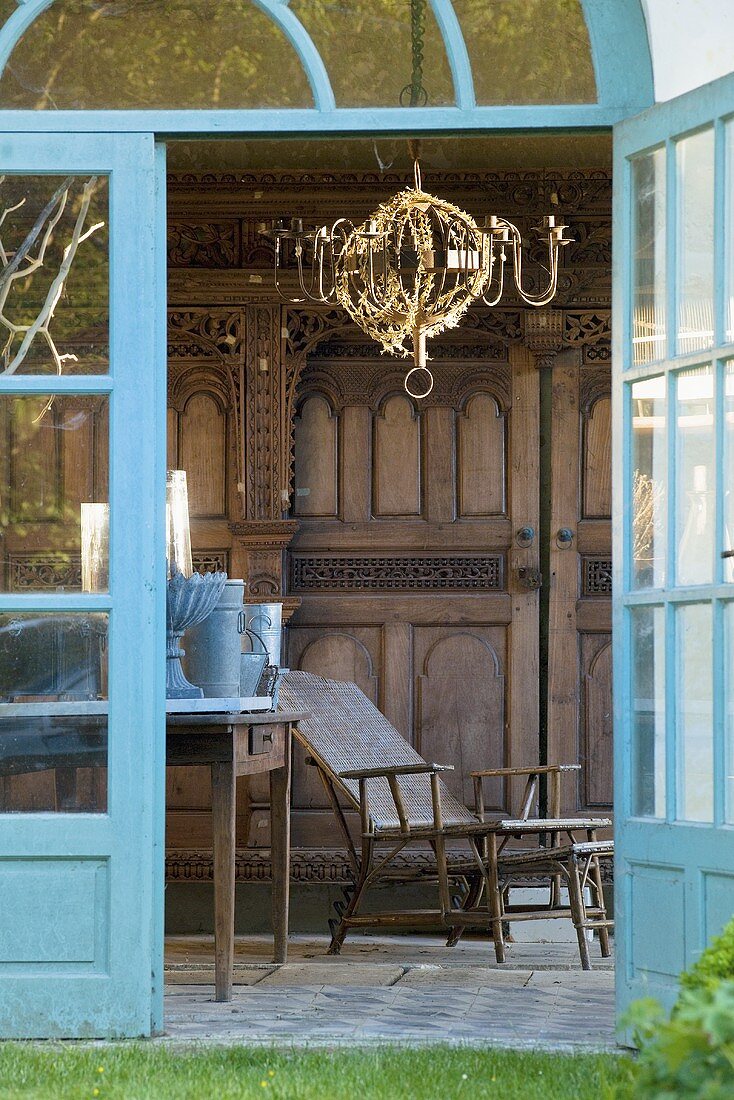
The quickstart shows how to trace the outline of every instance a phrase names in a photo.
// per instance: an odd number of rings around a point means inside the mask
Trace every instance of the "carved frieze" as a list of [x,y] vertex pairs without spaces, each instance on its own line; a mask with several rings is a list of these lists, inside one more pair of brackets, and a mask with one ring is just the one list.
[[230,268],[240,264],[240,221],[234,219],[226,221],[212,221],[192,222],[168,221],[168,267],[191,267]]
[[[344,850],[321,848],[293,849],[290,861],[290,882],[332,885],[345,885],[353,883],[354,873]],[[167,849],[165,867],[166,880],[178,882],[213,882],[213,860],[211,851]],[[235,873],[237,882],[269,882],[273,879],[270,849],[237,848],[235,859]],[[434,855],[413,850],[393,857],[393,865],[398,872],[402,867],[410,874],[422,869],[428,872],[435,866]],[[610,861],[603,861],[604,881],[612,881]]]
[[504,560],[501,554],[481,556],[359,557],[318,556],[294,554],[291,558],[291,590],[295,592],[334,590],[362,591],[377,590],[453,590],[458,591],[485,590],[501,590],[503,586]]

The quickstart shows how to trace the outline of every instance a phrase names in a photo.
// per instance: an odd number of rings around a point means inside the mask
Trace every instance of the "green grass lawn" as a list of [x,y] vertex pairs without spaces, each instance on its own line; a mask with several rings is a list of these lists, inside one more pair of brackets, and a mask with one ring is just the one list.
[[87,1047],[32,1044],[0,1044],[0,1099],[14,1100],[199,1100],[267,1097],[276,1100],[453,1100],[493,1097],[498,1100],[602,1100],[634,1096],[630,1083],[631,1063],[628,1058],[598,1054],[562,1055],[438,1047],[428,1049],[318,1050],[273,1051],[249,1048],[202,1048],[184,1051],[139,1044]]

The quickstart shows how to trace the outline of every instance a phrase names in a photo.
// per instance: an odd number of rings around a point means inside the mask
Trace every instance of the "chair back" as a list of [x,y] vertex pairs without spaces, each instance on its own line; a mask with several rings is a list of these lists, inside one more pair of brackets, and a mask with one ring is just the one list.
[[[296,737],[355,808],[359,807],[359,781],[338,778],[344,771],[425,763],[423,759],[354,683],[335,681],[300,671],[289,671],[283,676],[278,704],[281,709],[309,712],[309,718],[299,721],[294,731]],[[429,827],[434,823],[429,775],[399,776],[398,783],[411,828]],[[377,831],[400,829],[398,813],[386,778],[367,780],[367,790],[372,821]],[[441,784],[441,804],[445,826],[473,823],[476,817]]]

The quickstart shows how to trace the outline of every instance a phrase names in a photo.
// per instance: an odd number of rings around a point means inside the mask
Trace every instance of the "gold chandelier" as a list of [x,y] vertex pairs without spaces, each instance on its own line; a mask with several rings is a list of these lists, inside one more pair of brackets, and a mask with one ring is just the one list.
[[[556,294],[560,248],[571,240],[552,215],[545,217],[537,231],[548,250],[547,287],[539,293],[524,289],[522,271],[522,241],[519,229],[510,221],[492,214],[481,226],[456,206],[423,191],[418,159],[414,163],[414,184],[381,205],[363,224],[357,226],[342,217],[329,226],[305,229],[301,218],[281,219],[273,223],[275,285],[283,299],[293,304],[308,302],[340,305],[357,325],[389,353],[414,360],[405,377],[405,389],[414,399],[428,396],[433,386],[433,377],[427,364],[426,339],[456,326],[473,301],[480,299],[486,306],[498,306],[505,289],[505,264],[512,259],[515,288],[524,302],[533,306],[546,306]],[[293,296],[283,289],[283,271],[295,267],[298,289]]]

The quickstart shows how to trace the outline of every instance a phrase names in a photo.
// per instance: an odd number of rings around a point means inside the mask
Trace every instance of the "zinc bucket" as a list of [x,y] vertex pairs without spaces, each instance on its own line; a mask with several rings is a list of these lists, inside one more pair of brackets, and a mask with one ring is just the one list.
[[[282,603],[265,603],[261,604],[245,604],[245,627],[260,637],[268,653],[268,664],[277,667],[281,666],[282,608]],[[260,649],[258,645],[251,646],[254,652]]]
[[243,580],[227,580],[221,596],[212,613],[201,623],[187,631],[184,638],[185,657],[182,662],[186,676],[193,683],[202,688],[205,697],[212,698],[240,697],[240,669],[241,635],[244,629],[243,603],[245,586]]

